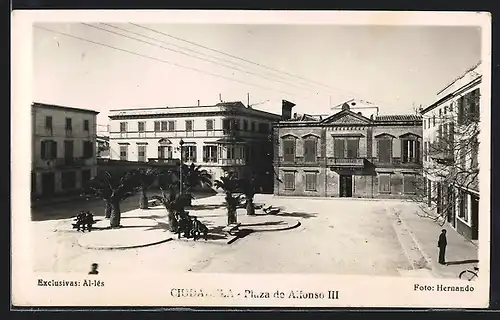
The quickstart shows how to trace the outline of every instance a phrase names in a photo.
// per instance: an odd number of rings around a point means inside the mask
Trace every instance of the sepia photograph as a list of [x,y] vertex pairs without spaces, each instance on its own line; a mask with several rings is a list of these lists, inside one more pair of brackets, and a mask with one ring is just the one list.
[[490,205],[490,15],[481,13],[391,12],[246,12],[242,11],[129,13],[30,11],[13,13],[13,50],[18,50],[13,62],[13,192],[12,299],[21,306],[172,306],[232,306],[487,307],[489,295]]

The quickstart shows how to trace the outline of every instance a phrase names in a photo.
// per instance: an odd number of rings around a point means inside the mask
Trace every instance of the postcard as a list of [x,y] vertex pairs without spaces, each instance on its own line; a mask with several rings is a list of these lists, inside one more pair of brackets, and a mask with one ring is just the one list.
[[12,305],[18,307],[122,307],[303,307],[484,308],[489,304],[490,240],[490,168],[491,14],[472,12],[278,11],[32,11],[14,11],[12,15],[12,275]]

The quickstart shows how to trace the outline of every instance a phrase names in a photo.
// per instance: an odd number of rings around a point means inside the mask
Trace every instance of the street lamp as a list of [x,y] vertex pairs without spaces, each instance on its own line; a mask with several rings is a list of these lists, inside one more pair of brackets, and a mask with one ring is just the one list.
[[180,194],[182,197],[182,174],[183,156],[183,149],[184,141],[182,139],[179,141],[180,149],[180,164],[179,168],[180,186]]

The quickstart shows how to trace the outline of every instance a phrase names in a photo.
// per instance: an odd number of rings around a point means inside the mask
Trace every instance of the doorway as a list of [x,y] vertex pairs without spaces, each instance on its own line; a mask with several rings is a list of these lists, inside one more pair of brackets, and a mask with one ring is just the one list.
[[55,175],[52,171],[47,173],[43,173],[42,176],[42,195],[45,196],[50,196],[54,194],[55,192]]
[[479,198],[473,195],[471,197],[471,226],[472,232],[471,236],[472,240],[478,240],[478,210]]
[[341,175],[339,178],[340,184],[339,182],[340,193],[340,197],[352,197],[352,175]]

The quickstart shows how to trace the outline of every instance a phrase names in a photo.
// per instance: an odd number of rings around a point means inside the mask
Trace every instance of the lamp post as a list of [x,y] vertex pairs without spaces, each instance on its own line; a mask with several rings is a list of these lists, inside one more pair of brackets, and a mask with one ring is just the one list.
[[184,141],[182,139],[179,141],[180,149],[180,164],[179,168],[180,186],[180,196],[182,196],[182,178],[183,174],[182,174],[183,156],[183,149]]

